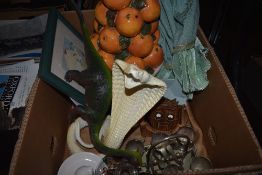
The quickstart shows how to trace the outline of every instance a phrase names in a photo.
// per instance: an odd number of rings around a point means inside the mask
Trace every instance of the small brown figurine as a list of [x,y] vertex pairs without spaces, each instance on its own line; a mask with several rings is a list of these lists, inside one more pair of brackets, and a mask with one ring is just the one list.
[[152,133],[160,132],[168,134],[172,134],[182,123],[182,114],[183,106],[177,104],[176,100],[171,100],[164,98],[162,98],[146,115],[144,121],[141,122],[140,127],[142,135],[142,136],[146,137],[147,136],[151,136]]

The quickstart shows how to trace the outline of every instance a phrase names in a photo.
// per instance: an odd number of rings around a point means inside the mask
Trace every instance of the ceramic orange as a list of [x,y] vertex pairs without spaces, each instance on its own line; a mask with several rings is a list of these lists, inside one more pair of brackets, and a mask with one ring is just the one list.
[[95,9],[95,17],[98,22],[102,25],[104,26],[107,25],[107,19],[106,14],[109,9],[100,1],[99,1],[96,6]]
[[98,43],[99,39],[99,35],[96,33],[95,33],[91,35],[91,41],[94,46],[96,50],[99,50],[99,47]]
[[129,6],[129,5],[131,1],[132,0],[103,0],[104,3],[109,9],[114,10],[120,10],[128,6]]
[[158,44],[154,44],[153,48],[151,52],[148,56],[143,59],[146,66],[148,66],[152,68],[156,68],[161,65],[164,59],[164,55],[163,50]]
[[100,56],[101,56],[107,65],[110,70],[112,70],[112,68],[114,61],[114,55],[106,52],[101,49],[98,51],[98,52]]
[[153,39],[151,35],[146,35],[138,34],[138,35],[132,38],[131,39],[130,46],[129,44],[128,51],[133,55],[139,57],[146,57],[150,53],[153,48]]
[[120,53],[121,51],[121,47],[119,39],[120,35],[116,29],[117,28],[111,27],[106,27],[100,32],[99,39],[99,43],[101,48],[105,51],[112,54]]
[[153,21],[151,24],[151,28],[150,33],[151,34],[155,33],[158,29],[159,24],[159,20],[155,20],[157,21]]
[[134,56],[130,56],[124,61],[130,64],[134,64],[135,65],[141,69],[145,69],[145,64],[142,58],[141,58]]
[[159,40],[160,36],[160,31],[158,30],[156,30],[153,35],[153,39],[155,44],[157,44]]
[[115,22],[116,27],[120,34],[121,34],[127,37],[133,37],[140,33],[141,29],[143,25],[143,20],[141,16],[139,11],[137,9],[129,7],[128,7],[118,11]]
[[143,0],[145,1],[144,4],[145,4],[143,8],[140,10],[141,14],[142,17],[144,21],[149,22],[150,22],[154,21],[158,19],[160,15],[160,7],[159,0]]
[[98,33],[103,29],[103,25],[101,25],[95,18],[93,21],[93,27],[95,32]]

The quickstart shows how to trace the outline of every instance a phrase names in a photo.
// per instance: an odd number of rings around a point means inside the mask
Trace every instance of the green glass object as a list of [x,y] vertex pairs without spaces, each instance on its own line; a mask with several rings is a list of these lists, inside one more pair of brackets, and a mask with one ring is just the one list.
[[105,63],[96,50],[93,45],[90,38],[90,34],[89,30],[84,21],[83,14],[74,2],[73,0],[71,4],[76,11],[79,18],[82,31],[85,50],[85,54],[87,65],[87,69],[82,72],[69,71],[67,77],[73,79],[85,88],[85,96],[86,104],[82,106],[78,106],[77,110],[81,117],[87,121],[89,126],[90,136],[92,143],[97,150],[102,153],[108,156],[117,157],[123,157],[128,159],[135,163],[141,163],[142,159],[141,155],[138,152],[119,149],[113,149],[108,147],[103,144],[99,138],[99,133],[103,123],[107,115],[109,108],[111,104],[112,96],[112,77],[111,72],[108,68]]

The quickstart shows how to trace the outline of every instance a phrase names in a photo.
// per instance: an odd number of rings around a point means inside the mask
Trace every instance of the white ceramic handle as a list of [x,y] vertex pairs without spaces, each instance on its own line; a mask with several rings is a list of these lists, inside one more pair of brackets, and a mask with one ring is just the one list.
[[78,117],[74,123],[75,123],[75,138],[80,145],[84,147],[89,149],[94,147],[93,144],[88,144],[84,142],[81,138],[80,133],[81,129],[82,129],[88,126],[88,123],[86,121],[79,117],[79,119]]
[[69,126],[67,134],[67,144],[69,149],[71,153],[76,153],[86,151],[80,146],[82,146],[89,149],[89,148],[93,148],[93,145],[91,144],[87,144],[81,139],[80,134],[80,130],[85,127],[88,126],[87,122],[80,118],[78,118]]

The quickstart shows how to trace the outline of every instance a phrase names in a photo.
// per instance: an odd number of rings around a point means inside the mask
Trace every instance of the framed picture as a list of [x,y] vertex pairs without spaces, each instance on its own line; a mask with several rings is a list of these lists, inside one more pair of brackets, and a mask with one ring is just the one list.
[[49,12],[44,41],[41,60],[40,62],[39,75],[42,79],[79,103],[84,104],[84,97],[85,89],[74,81],[70,82],[66,81],[65,75],[68,70],[75,70],[82,71],[87,68],[84,53],[84,45],[80,33],[76,31],[72,25],[55,9],[51,9]]

